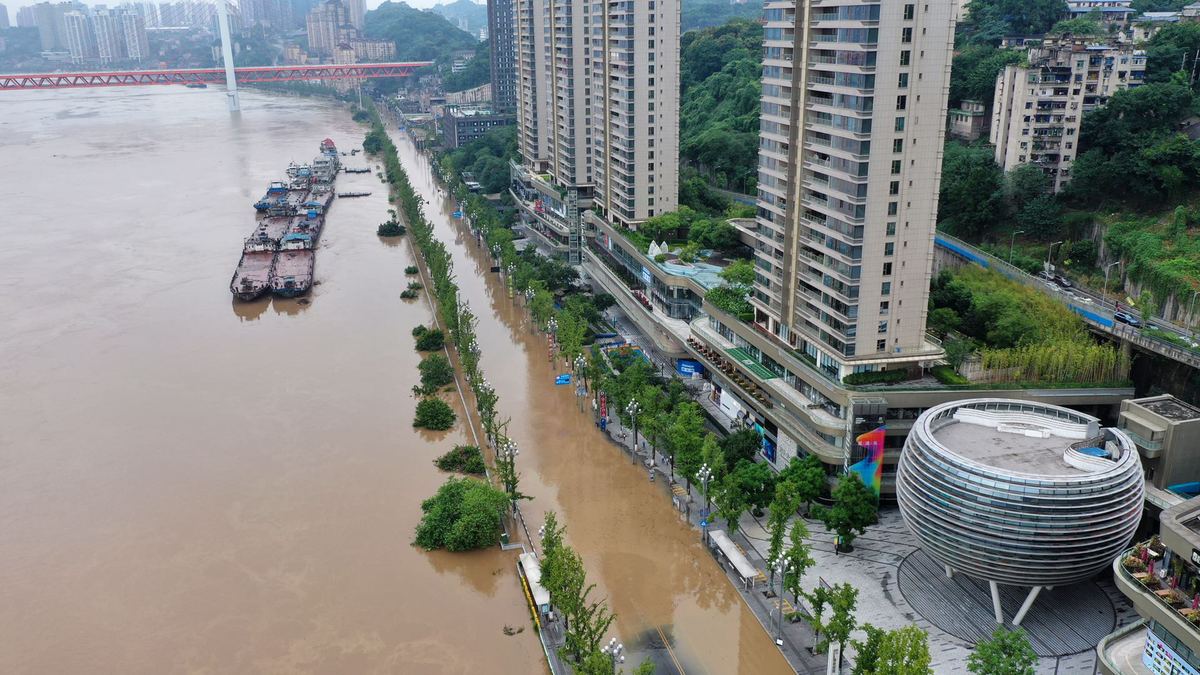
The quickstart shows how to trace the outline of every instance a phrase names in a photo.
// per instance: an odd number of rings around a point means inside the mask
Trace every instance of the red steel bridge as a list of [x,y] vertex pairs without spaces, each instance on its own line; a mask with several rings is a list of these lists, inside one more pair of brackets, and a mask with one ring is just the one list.
[[[0,74],[0,91],[125,86],[187,84],[224,84],[225,71],[221,68],[199,69],[184,69],[27,74]],[[430,61],[396,63],[370,63],[331,65],[308,65],[235,68],[237,83],[253,83],[337,79],[353,79],[407,77],[419,68],[432,65]]]

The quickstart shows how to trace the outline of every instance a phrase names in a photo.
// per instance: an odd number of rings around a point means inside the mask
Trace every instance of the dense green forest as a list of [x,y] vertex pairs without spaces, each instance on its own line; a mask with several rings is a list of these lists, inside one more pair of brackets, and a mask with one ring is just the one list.
[[717,27],[688,32],[681,38],[681,62],[680,153],[682,162],[697,169],[714,184],[728,189],[753,194],[755,189],[761,85],[762,26],[741,18]]
[[478,182],[482,185],[484,192],[490,194],[503,191],[509,183],[509,175],[508,160],[517,158],[516,131],[514,126],[494,128],[477,140],[444,154],[441,160],[443,167],[456,174],[466,171],[472,172]]
[[681,31],[689,31],[702,28],[719,26],[733,19],[744,19],[756,22],[760,20],[762,15],[762,2],[746,2],[738,4],[732,3],[727,0],[683,0],[681,10]]

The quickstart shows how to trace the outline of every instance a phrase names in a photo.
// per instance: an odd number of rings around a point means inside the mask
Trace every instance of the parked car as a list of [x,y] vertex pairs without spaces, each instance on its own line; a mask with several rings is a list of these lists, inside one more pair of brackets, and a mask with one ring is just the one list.
[[1066,277],[1062,275],[1054,275],[1053,279],[1055,283],[1064,288],[1072,288],[1072,282]]
[[1054,276],[1050,273],[1043,270],[1036,273],[1037,277],[1048,281],[1053,280]]
[[1136,328],[1140,328],[1143,325],[1141,320],[1129,313],[1125,312],[1114,312],[1114,320],[1118,322],[1127,324]]

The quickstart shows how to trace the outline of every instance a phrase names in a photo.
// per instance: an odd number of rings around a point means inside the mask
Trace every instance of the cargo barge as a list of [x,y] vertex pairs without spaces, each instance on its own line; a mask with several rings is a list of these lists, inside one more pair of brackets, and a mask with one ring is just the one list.
[[321,153],[308,165],[290,165],[286,171],[288,181],[272,181],[262,198],[253,205],[260,215],[251,236],[245,240],[242,256],[231,280],[230,291],[238,300],[247,301],[260,297],[268,291],[280,297],[293,298],[307,293],[312,288],[315,266],[315,249],[325,223],[325,217],[335,195],[333,184],[340,169],[339,155],[332,140],[326,138],[320,145]]

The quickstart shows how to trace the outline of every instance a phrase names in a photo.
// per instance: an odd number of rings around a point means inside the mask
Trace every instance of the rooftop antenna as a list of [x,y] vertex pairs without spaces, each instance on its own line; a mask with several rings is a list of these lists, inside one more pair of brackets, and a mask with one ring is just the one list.
[[226,93],[228,105],[230,112],[236,112],[240,110],[239,98],[237,88],[229,29],[227,0],[216,0],[220,36],[227,88]]

